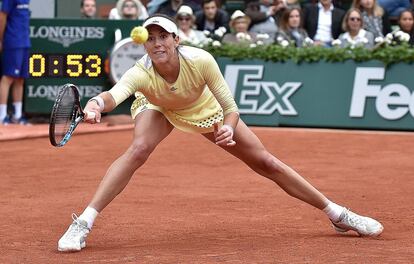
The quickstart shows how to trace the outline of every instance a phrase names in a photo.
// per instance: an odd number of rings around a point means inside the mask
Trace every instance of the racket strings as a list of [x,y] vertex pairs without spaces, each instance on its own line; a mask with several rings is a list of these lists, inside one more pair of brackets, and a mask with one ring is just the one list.
[[73,93],[72,89],[66,89],[62,96],[58,105],[56,109],[54,122],[55,126],[54,131],[56,142],[59,142],[63,140],[67,132],[70,130],[72,122],[76,113],[75,97]]

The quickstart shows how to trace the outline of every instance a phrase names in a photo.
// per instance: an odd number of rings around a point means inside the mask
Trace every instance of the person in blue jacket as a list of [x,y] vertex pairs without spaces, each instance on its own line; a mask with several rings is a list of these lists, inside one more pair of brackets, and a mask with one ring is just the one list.
[[[2,52],[2,66],[3,74],[0,81],[0,124],[7,125],[11,123],[27,124],[27,119],[22,115],[23,103],[23,87],[25,78],[29,75],[28,71],[30,42],[30,26],[29,28],[30,19],[29,0],[3,0],[0,13],[0,52]],[[12,116],[8,116],[7,106],[8,94],[12,87],[13,107],[14,107]]]

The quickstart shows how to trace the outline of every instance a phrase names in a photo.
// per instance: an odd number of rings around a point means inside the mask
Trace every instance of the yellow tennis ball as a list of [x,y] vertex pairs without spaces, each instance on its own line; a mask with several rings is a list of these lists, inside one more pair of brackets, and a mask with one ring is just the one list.
[[147,29],[141,26],[138,26],[133,28],[130,34],[130,36],[134,42],[138,44],[142,44],[146,42],[148,38],[148,33]]

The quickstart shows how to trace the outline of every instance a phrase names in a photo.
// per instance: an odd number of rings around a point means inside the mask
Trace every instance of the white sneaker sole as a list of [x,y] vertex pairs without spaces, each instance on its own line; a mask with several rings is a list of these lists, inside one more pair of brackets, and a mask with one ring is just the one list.
[[345,233],[349,231],[354,231],[358,233],[358,235],[368,237],[376,237],[380,235],[383,231],[383,226],[380,227],[380,229],[373,233],[367,234],[362,234],[354,230],[350,229],[347,230],[336,226],[333,223],[332,225],[337,232],[340,233]]
[[82,244],[81,242],[80,248],[67,248],[58,246],[58,251],[63,252],[77,252],[86,247],[86,243],[85,240]]

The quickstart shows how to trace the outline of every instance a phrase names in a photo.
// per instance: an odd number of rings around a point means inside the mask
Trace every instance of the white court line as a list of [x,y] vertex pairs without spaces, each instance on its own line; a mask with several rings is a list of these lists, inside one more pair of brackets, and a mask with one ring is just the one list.
[[248,126],[254,130],[274,130],[278,131],[297,132],[306,132],[321,133],[344,134],[352,134],[359,135],[363,134],[374,135],[390,135],[394,136],[398,135],[405,136],[414,136],[414,130],[413,132],[407,131],[395,131],[373,130],[352,130],[340,129],[311,128],[289,127],[268,127]]

